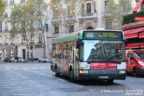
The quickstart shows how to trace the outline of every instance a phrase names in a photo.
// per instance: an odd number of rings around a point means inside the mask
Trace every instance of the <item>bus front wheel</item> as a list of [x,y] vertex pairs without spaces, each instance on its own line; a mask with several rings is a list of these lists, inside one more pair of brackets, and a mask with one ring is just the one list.
[[110,84],[113,84],[114,79],[113,81],[113,79],[110,79],[106,81]]
[[74,73],[73,70],[70,70],[69,73],[69,77],[71,82],[74,82],[75,81],[74,77]]
[[133,76],[138,76],[137,71],[138,70],[134,67],[132,72]]

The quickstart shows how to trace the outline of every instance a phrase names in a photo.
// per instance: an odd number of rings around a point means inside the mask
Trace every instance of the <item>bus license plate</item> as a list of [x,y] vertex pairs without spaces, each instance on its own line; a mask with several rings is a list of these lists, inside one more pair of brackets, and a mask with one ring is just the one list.
[[110,77],[106,76],[100,76],[97,78],[102,79],[108,79]]

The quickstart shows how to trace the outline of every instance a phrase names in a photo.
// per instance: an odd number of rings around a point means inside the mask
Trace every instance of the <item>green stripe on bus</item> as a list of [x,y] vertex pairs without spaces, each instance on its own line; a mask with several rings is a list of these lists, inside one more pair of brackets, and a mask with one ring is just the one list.
[[80,39],[83,39],[83,34],[80,34]]
[[69,40],[79,38],[79,35],[73,35],[75,36],[71,36],[58,39],[54,40],[53,39],[53,43],[56,43]]

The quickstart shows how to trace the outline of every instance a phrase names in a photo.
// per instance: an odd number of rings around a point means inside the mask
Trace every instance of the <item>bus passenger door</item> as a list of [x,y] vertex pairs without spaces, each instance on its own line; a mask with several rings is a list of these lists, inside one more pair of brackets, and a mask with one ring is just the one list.
[[78,60],[79,56],[78,52],[79,50],[75,48],[73,50],[73,68],[75,76],[78,75],[79,64],[78,66],[79,63]]

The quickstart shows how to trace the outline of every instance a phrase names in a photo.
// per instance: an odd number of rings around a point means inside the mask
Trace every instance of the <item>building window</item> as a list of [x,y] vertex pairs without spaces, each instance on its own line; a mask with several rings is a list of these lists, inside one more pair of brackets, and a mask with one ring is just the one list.
[[50,31],[49,30],[49,26],[50,25],[46,24],[45,25],[46,32]]
[[110,2],[106,1],[104,2],[105,6],[104,4],[105,12],[108,12],[109,6],[108,2],[109,3]]
[[14,0],[11,0],[10,3],[10,4],[14,4]]
[[42,30],[42,22],[40,20],[38,23],[38,29],[41,30]]
[[25,0],[21,0],[21,3],[25,3]]
[[0,44],[2,44],[2,36],[0,36]]
[[6,4],[8,5],[8,0],[6,0]]
[[68,6],[68,15],[70,15],[70,6]]
[[0,32],[2,32],[2,22],[0,25]]
[[9,44],[8,43],[8,36],[6,34],[4,40],[5,45]]
[[91,3],[87,3],[87,14],[90,14],[91,12]]
[[11,12],[12,12],[14,8],[11,8]]
[[110,20],[106,20],[106,23],[105,28],[109,30],[110,29],[112,29],[112,21]]
[[75,32],[74,31],[74,25],[70,25],[69,28],[69,33]]
[[26,36],[24,35],[22,35],[22,42],[20,43],[24,44],[22,43],[26,42]]
[[41,44],[42,44],[42,34],[39,34],[38,39],[38,43]]
[[4,16],[5,19],[8,18],[8,13],[5,13]]
[[59,33],[59,27],[56,23],[54,26],[54,33]]
[[32,19],[30,22],[30,30],[34,30],[34,21]]
[[84,15],[84,4],[82,4],[81,11],[82,11],[82,15]]
[[96,14],[97,10],[97,4],[98,3],[94,2],[94,11]]
[[30,38],[31,36],[31,44],[34,44],[34,34],[31,34]]
[[8,32],[8,25],[6,21],[5,24],[5,32]]

